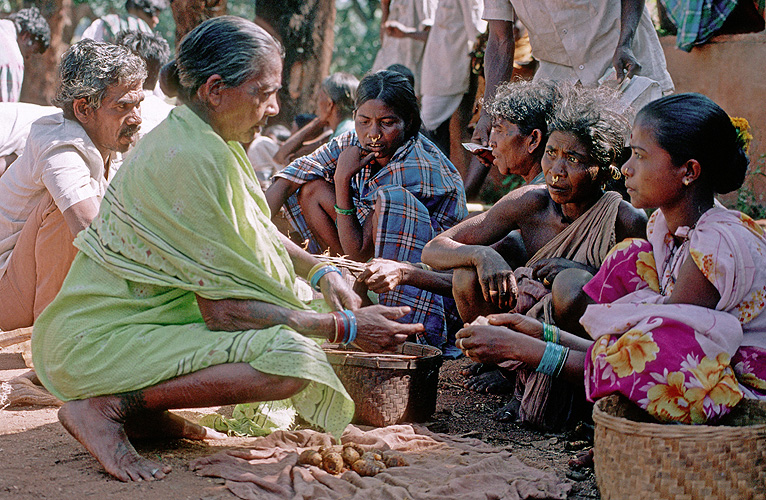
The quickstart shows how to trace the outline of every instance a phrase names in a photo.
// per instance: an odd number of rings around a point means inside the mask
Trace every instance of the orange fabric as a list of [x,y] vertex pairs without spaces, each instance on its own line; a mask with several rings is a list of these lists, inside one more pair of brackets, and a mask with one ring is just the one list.
[[0,310],[0,329],[5,331],[32,326],[34,321],[59,291],[77,251],[72,243],[74,238],[60,211],[50,195],[46,193],[38,206],[34,209],[21,232],[10,258],[5,274],[0,279],[0,302],[3,306]]

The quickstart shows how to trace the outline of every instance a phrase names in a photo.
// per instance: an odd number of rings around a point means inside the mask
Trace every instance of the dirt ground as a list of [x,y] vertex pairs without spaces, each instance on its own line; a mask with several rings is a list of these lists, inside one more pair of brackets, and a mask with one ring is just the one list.
[[[162,481],[128,484],[112,479],[78,442],[69,436],[57,420],[55,408],[26,407],[0,409],[0,498],[12,500],[29,499],[70,499],[107,498],[111,500],[135,500],[198,499],[203,500],[236,499],[223,485],[223,480],[200,477],[187,467],[190,460],[231,448],[248,447],[253,438],[230,438],[202,443],[187,440],[137,445],[138,452],[169,464],[174,470]],[[568,476],[575,483],[568,499],[599,499],[593,472],[578,473],[570,470],[566,462],[574,453],[569,443],[578,438],[570,434],[542,434],[511,423],[500,423],[491,419],[492,413],[503,405],[500,397],[474,393],[463,388],[460,369],[470,362],[466,359],[445,362],[441,370],[436,412],[426,426],[433,431],[479,438],[495,446],[506,448],[527,464],[553,471],[561,477]],[[6,381],[27,371],[19,348],[0,348],[0,382]],[[195,411],[178,411],[181,415],[192,420],[201,414]]]

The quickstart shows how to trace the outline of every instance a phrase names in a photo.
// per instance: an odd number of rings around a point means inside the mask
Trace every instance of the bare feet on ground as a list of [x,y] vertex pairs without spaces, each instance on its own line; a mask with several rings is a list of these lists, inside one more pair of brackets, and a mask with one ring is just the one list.
[[492,417],[495,420],[499,422],[516,422],[518,419],[518,415],[521,403],[519,400],[514,397],[512,397],[510,401],[504,406],[495,412]]
[[[462,372],[469,378],[464,383],[464,388],[477,392],[491,394],[505,394],[512,393],[515,387],[515,380],[504,375],[502,370],[492,364],[476,363]],[[479,364],[482,368],[471,369]]]
[[64,404],[58,414],[59,420],[70,434],[74,437],[98,460],[108,473],[122,481],[136,481],[162,479],[172,469],[157,462],[146,459],[139,455],[129,441],[124,428],[118,398],[113,395],[82,400],[70,401]]

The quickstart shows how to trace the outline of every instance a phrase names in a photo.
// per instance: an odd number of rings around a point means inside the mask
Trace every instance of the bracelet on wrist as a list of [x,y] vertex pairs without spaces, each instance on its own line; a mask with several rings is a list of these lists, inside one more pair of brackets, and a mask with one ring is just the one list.
[[334,320],[335,332],[332,343],[346,346],[354,342],[357,336],[357,321],[353,312],[347,309],[340,311],[334,311],[331,313]]
[[317,291],[321,291],[319,284],[321,278],[328,273],[333,272],[337,273],[342,276],[341,271],[336,267],[330,264],[321,262],[312,267],[308,275],[308,279],[310,284],[313,289]]
[[538,372],[555,378],[559,376],[562,371],[569,353],[569,348],[552,342],[547,342],[545,351],[536,370]]
[[427,271],[433,271],[433,268],[430,266],[422,262],[417,262],[419,263],[413,263],[413,265]]
[[544,322],[542,323],[543,329],[543,340],[547,342],[551,342],[556,344],[560,344],[560,331],[559,327]]
[[336,203],[334,206],[335,213],[339,215],[346,215],[350,216],[355,214],[355,210],[354,208],[348,209],[344,209],[340,208]]

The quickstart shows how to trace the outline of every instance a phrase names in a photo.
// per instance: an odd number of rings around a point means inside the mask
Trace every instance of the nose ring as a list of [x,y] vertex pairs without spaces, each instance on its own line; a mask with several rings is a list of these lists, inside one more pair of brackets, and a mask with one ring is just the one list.
[[554,184],[557,183],[560,177],[561,176],[555,175],[552,176],[552,181]]
[[373,143],[375,143],[379,141],[381,139],[382,135],[383,134],[378,134],[377,136],[373,136],[369,135],[368,136]]

